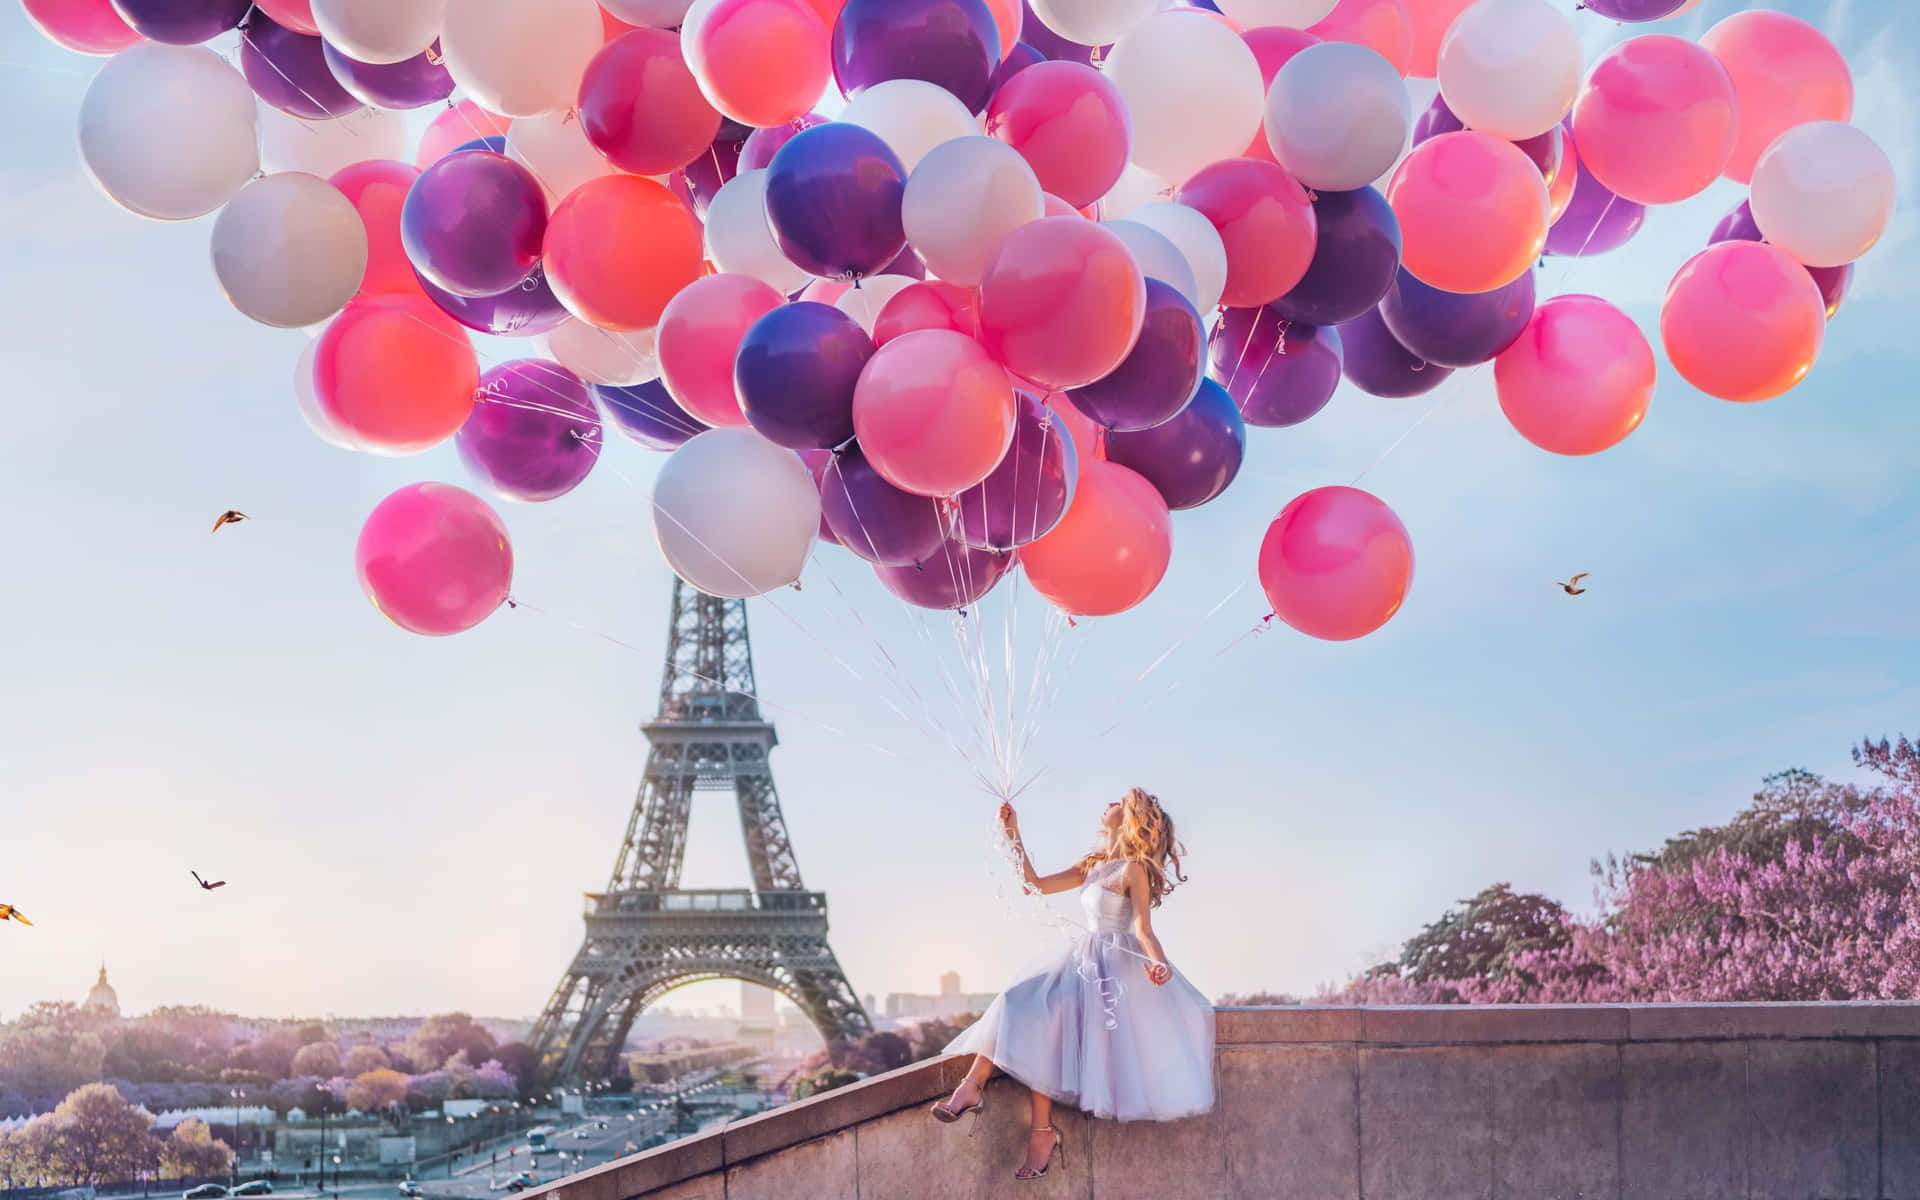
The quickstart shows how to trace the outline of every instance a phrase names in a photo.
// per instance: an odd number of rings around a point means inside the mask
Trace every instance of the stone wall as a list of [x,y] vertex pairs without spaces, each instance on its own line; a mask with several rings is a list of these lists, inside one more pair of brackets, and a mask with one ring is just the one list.
[[[1058,1110],[1066,1155],[1043,1182],[1021,1185],[1021,1197],[1312,1200],[1920,1200],[1920,1004],[1224,1009],[1218,1011],[1217,1110],[1203,1117],[1167,1125],[1117,1125]],[[995,1080],[977,1136],[932,1122],[923,1109],[958,1082],[964,1059],[921,1063],[547,1186],[554,1200],[970,1200],[1009,1195],[1028,1120],[1023,1094],[1010,1080]]]

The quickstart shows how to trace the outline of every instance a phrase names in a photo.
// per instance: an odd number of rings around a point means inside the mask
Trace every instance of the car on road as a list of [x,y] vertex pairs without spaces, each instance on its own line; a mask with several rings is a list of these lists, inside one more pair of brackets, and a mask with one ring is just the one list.
[[572,1131],[571,1136],[574,1140],[587,1140],[590,1136],[589,1131],[583,1128],[578,1128]]
[[515,1193],[536,1185],[537,1180],[533,1173],[522,1171],[509,1179],[506,1185],[507,1190]]
[[399,1192],[401,1196],[411,1198],[420,1198],[423,1194],[421,1186],[418,1182],[411,1180],[403,1180],[399,1186]]
[[266,1180],[253,1180],[242,1184],[232,1190],[229,1194],[234,1197],[250,1197],[271,1195],[273,1191],[271,1183]]
[[222,1185],[211,1183],[206,1183],[188,1190],[182,1193],[182,1200],[221,1200],[229,1195],[228,1189]]

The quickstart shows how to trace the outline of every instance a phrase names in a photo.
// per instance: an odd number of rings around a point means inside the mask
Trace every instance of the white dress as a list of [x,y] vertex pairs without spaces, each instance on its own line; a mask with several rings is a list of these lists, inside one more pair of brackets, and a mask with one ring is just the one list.
[[1208,999],[1176,971],[1165,985],[1155,986],[1144,974],[1148,961],[1132,931],[1133,903],[1121,886],[1126,862],[1111,861],[1092,868],[1079,894],[1089,928],[1042,967],[1016,982],[994,1000],[983,1016],[946,1047],[948,1053],[983,1053],[1008,1074],[1034,1090],[1102,1119],[1166,1121],[1206,1112],[1214,1106],[1214,1011]]

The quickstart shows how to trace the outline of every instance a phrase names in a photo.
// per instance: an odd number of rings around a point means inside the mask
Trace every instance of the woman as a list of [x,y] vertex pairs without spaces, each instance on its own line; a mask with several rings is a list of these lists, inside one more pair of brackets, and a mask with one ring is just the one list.
[[1137,787],[1102,812],[1100,844],[1071,868],[1038,877],[1020,839],[1016,815],[1010,803],[1001,805],[1000,822],[1017,850],[1026,884],[1045,895],[1078,888],[1089,930],[1042,969],[1021,979],[996,998],[983,1017],[946,1047],[949,1053],[975,1053],[975,1061],[950,1098],[931,1107],[934,1118],[947,1124],[982,1109],[985,1085],[996,1066],[1031,1089],[1030,1134],[1025,1161],[1013,1176],[1022,1182],[1046,1176],[1062,1141],[1050,1118],[1055,1101],[1071,1104],[1098,1118],[1165,1121],[1205,1112],[1213,1106],[1214,1013],[1207,999],[1172,968],[1151,924],[1150,913],[1183,877],[1173,823],[1153,795]]

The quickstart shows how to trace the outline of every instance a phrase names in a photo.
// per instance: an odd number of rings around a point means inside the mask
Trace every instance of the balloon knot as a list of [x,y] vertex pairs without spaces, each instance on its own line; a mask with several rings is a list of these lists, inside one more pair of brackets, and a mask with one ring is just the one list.
[[517,610],[518,606],[518,602],[510,596],[506,598],[505,603],[510,610]]
[[957,614],[960,618],[965,619],[968,614],[967,609],[963,607],[956,610]]
[[424,52],[426,58],[430,65],[439,66],[443,64],[443,55],[437,51],[430,45]]
[[793,591],[799,592],[803,590],[801,581],[797,580],[790,585]]
[[1077,628],[1077,621],[1070,613],[1067,617],[1067,623],[1070,628]]

